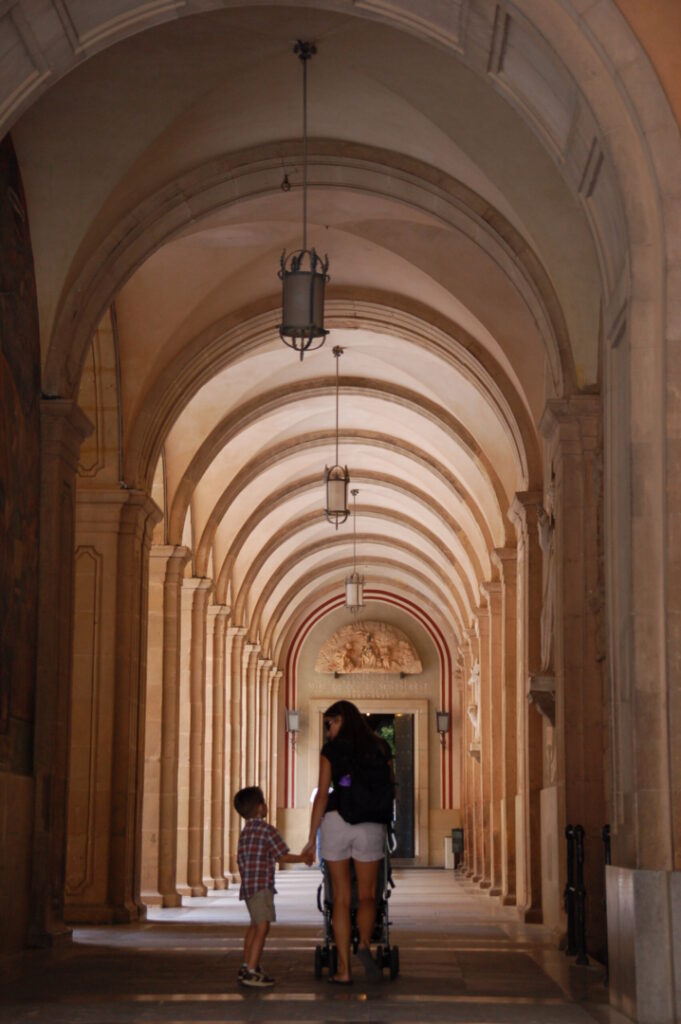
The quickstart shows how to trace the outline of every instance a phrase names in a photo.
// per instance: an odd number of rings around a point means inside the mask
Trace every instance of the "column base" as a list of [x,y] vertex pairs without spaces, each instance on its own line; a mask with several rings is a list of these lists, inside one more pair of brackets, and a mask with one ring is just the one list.
[[514,894],[510,894],[503,895],[501,902],[503,906],[516,906],[516,898]]
[[205,884],[193,886],[190,889],[190,895],[193,897],[206,897],[208,890]]
[[27,939],[27,944],[28,948],[41,949],[70,945],[72,942],[72,937],[73,933],[72,929],[65,924],[55,925],[44,928],[31,927],[28,932]]
[[492,897],[497,897],[501,896],[501,892],[502,892],[501,888],[496,886],[492,886],[488,891],[488,895]]
[[641,1024],[673,1024],[677,1019],[675,1010],[681,1003],[681,871],[642,870],[608,866],[606,872],[610,1002],[614,1007]]
[[228,889],[228,883],[225,878],[219,877],[221,878],[214,878],[212,881],[212,889],[220,891]]
[[165,908],[174,908],[181,907],[182,903],[182,898],[179,892],[172,892],[162,895],[162,906]]
[[491,880],[487,879],[483,879],[478,882],[480,890],[488,890],[491,886]]

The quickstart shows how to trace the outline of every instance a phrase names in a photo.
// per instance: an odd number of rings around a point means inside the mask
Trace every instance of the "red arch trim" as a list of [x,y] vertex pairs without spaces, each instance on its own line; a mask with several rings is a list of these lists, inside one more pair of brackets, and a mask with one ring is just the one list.
[[[440,628],[427,612],[407,598],[389,591],[366,588],[364,597],[400,607],[422,624],[434,642],[440,660],[441,704],[443,709],[452,711],[453,685],[452,659],[449,647]],[[287,707],[294,707],[297,696],[297,671],[298,659],[303,643],[313,626],[333,610],[343,604],[344,594],[329,598],[310,612],[298,628],[289,647],[285,669],[285,698]],[[453,805],[453,753],[451,741],[451,722],[450,718],[450,741],[441,757],[441,790],[443,807],[450,810]],[[285,762],[285,807],[292,807],[294,803],[295,783],[295,757],[290,743],[287,747]]]

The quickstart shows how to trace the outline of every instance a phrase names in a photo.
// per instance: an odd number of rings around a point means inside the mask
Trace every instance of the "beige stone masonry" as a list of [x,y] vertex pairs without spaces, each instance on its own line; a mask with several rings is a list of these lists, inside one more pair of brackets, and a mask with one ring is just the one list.
[[501,776],[501,798],[500,802],[502,853],[502,900],[507,906],[516,903],[516,835],[515,804],[517,788],[517,707],[516,692],[517,660],[517,593],[516,588],[518,551],[513,548],[494,549],[492,560],[499,570],[501,583],[502,648],[501,655],[501,729],[502,735]]
[[63,922],[63,911],[66,862],[69,697],[72,671],[72,618],[75,522],[76,476],[80,444],[92,431],[91,423],[74,402],[67,400],[42,400],[41,405],[41,503],[39,581],[39,612],[41,627],[38,635],[34,765],[35,805],[30,914],[28,940],[30,945],[45,946],[69,936],[70,932]]
[[538,515],[542,500],[541,492],[520,492],[515,495],[509,514],[516,530],[518,559],[516,584],[517,608],[516,656],[517,784],[515,805],[516,859],[516,894],[518,913],[528,922],[542,921],[540,803],[543,769],[542,731],[541,718],[537,710],[527,703],[528,675],[541,669],[539,629],[542,593],[542,564],[538,538]]

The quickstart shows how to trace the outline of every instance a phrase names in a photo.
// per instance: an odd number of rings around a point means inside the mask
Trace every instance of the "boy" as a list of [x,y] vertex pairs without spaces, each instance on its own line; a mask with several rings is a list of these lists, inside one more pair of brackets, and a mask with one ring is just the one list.
[[233,803],[236,811],[246,822],[238,842],[237,861],[241,878],[240,899],[245,900],[250,915],[251,923],[245,935],[243,962],[238,974],[238,979],[241,984],[251,987],[271,987],[275,981],[263,971],[259,964],[260,957],[271,922],[276,920],[273,897],[276,891],[274,884],[275,863],[313,863],[313,854],[301,855],[291,854],[279,831],[264,820],[267,813],[267,808],[262,790],[258,787],[253,786],[242,789],[236,793]]

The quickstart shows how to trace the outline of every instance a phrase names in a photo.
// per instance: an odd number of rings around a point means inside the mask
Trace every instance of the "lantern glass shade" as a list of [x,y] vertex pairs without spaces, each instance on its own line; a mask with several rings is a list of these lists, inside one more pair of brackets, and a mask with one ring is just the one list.
[[328,332],[324,327],[324,292],[327,276],[328,260],[322,260],[313,250],[299,250],[288,255],[282,254],[279,276],[282,281],[282,322],[279,326],[279,333],[283,342],[303,356],[304,352],[321,346]]
[[355,570],[345,581],[345,606],[352,611],[356,611],[364,606],[363,595],[364,577],[359,574]]
[[325,513],[328,520],[338,525],[346,521],[350,513],[348,506],[347,495],[350,476],[346,467],[336,465],[330,468],[326,468],[325,476],[326,490],[326,504]]
[[286,709],[286,731],[292,733],[296,733],[300,731],[300,711],[293,709]]
[[450,718],[450,713],[446,711],[436,711],[437,729],[438,733],[443,734],[449,732]]

